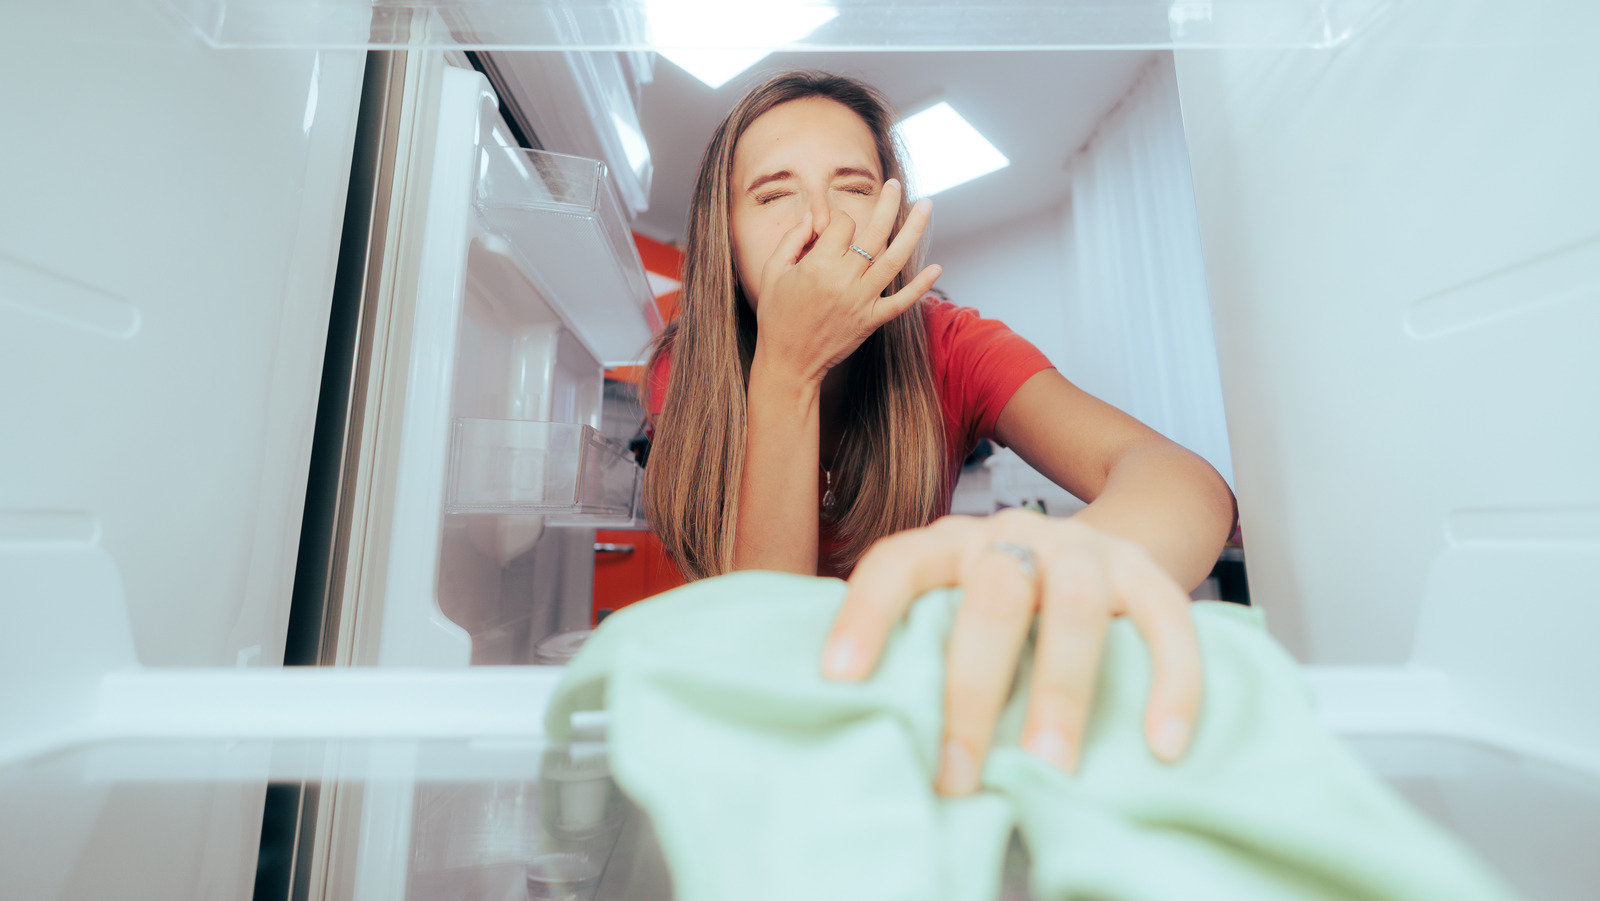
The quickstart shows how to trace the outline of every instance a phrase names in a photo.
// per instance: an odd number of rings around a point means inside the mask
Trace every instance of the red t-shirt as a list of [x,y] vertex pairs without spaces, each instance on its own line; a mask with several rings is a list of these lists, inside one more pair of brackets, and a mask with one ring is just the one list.
[[[961,465],[980,439],[991,438],[1001,412],[1021,385],[1038,372],[1054,367],[1041,351],[998,321],[982,319],[977,311],[928,296],[921,302],[927,328],[934,384],[943,410],[948,472],[947,486],[952,493]],[[670,381],[670,354],[662,353],[650,373],[650,414],[659,416]],[[819,575],[848,576],[830,563],[831,555],[841,544],[829,523],[819,522]],[[947,494],[943,506],[948,509],[951,497]],[[819,504],[823,487],[819,477]]]

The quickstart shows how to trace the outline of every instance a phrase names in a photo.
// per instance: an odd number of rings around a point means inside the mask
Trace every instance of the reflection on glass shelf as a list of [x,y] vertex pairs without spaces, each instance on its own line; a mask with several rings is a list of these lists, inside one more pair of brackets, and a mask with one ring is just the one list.
[[497,513],[578,515],[611,521],[631,521],[638,513],[641,470],[627,449],[587,425],[509,420],[458,419],[454,428],[446,511],[452,513]]
[[[1394,5],[1394,0],[791,0],[778,6],[741,0],[599,0],[575,4],[567,0],[153,0],[175,14],[210,45],[238,47],[459,47],[480,49],[713,50],[729,53],[779,50],[909,50],[1230,47],[1330,47],[1345,42]],[[811,31],[773,27],[775,9],[787,20],[825,23]],[[661,17],[697,19],[719,27],[675,28]]]
[[[285,887],[306,877],[307,859],[294,853],[318,845],[329,850],[320,865],[348,891],[331,897],[435,898],[668,901],[671,885],[649,824],[616,787],[602,744],[385,740],[375,741],[121,741],[82,746],[0,770],[0,871],[5,873],[4,897],[55,899],[122,898],[137,901],[243,901],[267,886]],[[360,825],[360,829],[310,834],[333,820],[318,816],[319,803]]]

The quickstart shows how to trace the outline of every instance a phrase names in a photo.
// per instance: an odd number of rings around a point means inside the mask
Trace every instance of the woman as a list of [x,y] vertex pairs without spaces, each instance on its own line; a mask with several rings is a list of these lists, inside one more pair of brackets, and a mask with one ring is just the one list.
[[[1037,652],[1023,745],[1069,772],[1075,768],[1108,619],[1129,615],[1151,646],[1155,673],[1145,726],[1153,752],[1169,762],[1182,755],[1200,702],[1200,663],[1184,590],[1205,578],[1231,526],[1234,502],[1224,482],[1206,462],[1067,382],[1032,346],[999,325],[926,295],[941,269],[910,265],[932,210],[927,198],[908,209],[888,106],[873,89],[849,79],[803,71],[775,77],[746,94],[716,131],[703,159],[691,211],[680,318],[663,334],[649,368],[646,397],[656,435],[645,486],[652,525],[690,579],[750,568],[849,577],[848,593],[824,652],[824,674],[858,680],[871,671],[893,624],[919,594],[941,585],[966,588],[949,641],[943,754],[936,787],[953,796],[973,791],[1023,643],[1038,616]],[[993,436],[1089,505],[1070,520],[1011,510],[988,518],[945,517],[960,464],[978,438]]]

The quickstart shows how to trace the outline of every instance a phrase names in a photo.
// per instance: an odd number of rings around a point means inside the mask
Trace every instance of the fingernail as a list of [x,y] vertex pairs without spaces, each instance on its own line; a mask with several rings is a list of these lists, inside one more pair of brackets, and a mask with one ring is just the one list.
[[1154,737],[1153,749],[1158,757],[1168,762],[1174,762],[1182,756],[1189,731],[1187,721],[1175,715],[1166,718],[1159,727]]
[[823,669],[824,676],[834,678],[842,678],[847,676],[854,670],[858,655],[855,640],[849,636],[840,636],[830,641],[824,650]]
[[954,739],[947,739],[943,748],[939,781],[940,792],[947,795],[965,795],[975,791],[978,786],[979,776],[975,763],[971,755],[961,743]]
[[923,198],[916,203],[915,207],[918,212],[925,214],[931,211],[932,204],[931,199]]
[[1055,728],[1043,727],[1034,730],[1025,743],[1026,748],[1049,763],[1066,772],[1074,772],[1076,762],[1072,758],[1070,747],[1064,734]]
[[885,183],[885,187],[893,186],[898,187],[899,185],[899,180],[894,178],[889,178]]

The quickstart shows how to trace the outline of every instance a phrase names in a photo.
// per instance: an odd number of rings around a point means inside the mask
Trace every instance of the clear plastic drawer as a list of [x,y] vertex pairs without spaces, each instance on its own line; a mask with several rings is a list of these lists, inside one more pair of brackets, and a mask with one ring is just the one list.
[[631,520],[638,512],[641,470],[628,450],[591,427],[579,424],[487,419],[457,419],[454,425],[446,508],[448,513],[494,513],[592,515],[605,519]]

